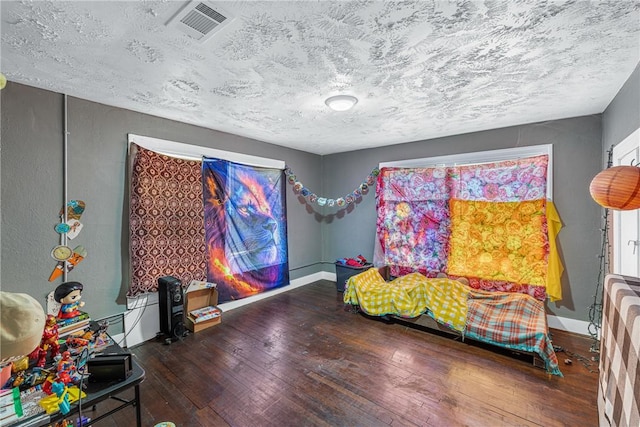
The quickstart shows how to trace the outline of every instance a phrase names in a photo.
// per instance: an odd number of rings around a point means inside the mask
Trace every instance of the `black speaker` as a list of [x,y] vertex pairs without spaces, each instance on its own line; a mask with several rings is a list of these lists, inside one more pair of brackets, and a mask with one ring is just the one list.
[[181,338],[185,336],[187,332],[184,322],[184,299],[183,292],[180,280],[171,276],[166,276],[158,279],[159,304],[160,320],[160,332],[172,340]]

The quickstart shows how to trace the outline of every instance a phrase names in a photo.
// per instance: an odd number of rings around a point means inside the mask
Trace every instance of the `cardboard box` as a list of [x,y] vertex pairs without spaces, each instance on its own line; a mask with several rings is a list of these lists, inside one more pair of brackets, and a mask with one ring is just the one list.
[[215,284],[213,283],[193,280],[190,284],[186,291],[185,304],[185,325],[190,331],[195,333],[215,325],[221,323],[221,316],[196,323],[189,315],[191,311],[205,307],[210,306],[216,307],[218,303],[218,292]]

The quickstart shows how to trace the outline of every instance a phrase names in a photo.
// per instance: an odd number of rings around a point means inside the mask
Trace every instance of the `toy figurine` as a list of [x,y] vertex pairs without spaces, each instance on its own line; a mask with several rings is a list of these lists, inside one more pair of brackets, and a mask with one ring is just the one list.
[[50,352],[51,359],[59,354],[58,333],[57,318],[52,315],[47,315],[45,326],[42,336],[40,346],[35,349],[29,356],[30,359],[37,359],[36,366],[43,367],[46,362],[47,353]]
[[58,319],[67,319],[75,317],[81,314],[80,309],[85,303],[80,301],[83,285],[78,282],[64,282],[57,287],[54,293],[54,300],[62,304],[61,305],[58,315]]
[[71,352],[65,350],[62,354],[60,359],[57,363],[57,372],[56,376],[57,380],[61,382],[67,386],[71,383],[74,383],[79,380],[78,375],[74,361],[71,356]]

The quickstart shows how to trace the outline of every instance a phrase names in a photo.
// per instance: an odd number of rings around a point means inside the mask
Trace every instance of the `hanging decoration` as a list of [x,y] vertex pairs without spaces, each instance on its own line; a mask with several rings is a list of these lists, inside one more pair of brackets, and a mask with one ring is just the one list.
[[417,271],[428,277],[436,277],[438,273],[443,272],[455,277],[467,277],[472,288],[493,291],[526,293],[539,300],[562,298],[560,285],[553,282],[553,287],[548,287],[549,240],[546,213],[546,202],[548,155],[478,164],[416,168],[383,168],[379,176],[376,197],[377,221],[376,230],[377,238],[373,264],[389,266],[391,276],[397,277]]
[[640,208],[640,166],[631,164],[630,166],[624,165],[609,167],[596,175],[593,179],[590,185],[590,193],[593,199],[600,205],[607,209],[624,210],[632,210]]
[[85,202],[81,200],[71,200],[61,207],[59,214],[60,222],[53,227],[55,231],[62,236],[63,243],[55,246],[51,252],[51,257],[55,259],[57,263],[49,278],[50,282],[71,271],[80,262],[87,256],[87,250],[80,244],[74,249],[67,245],[67,241],[76,237],[82,229],[83,225],[79,220],[86,208]]
[[334,198],[321,197],[306,187],[299,181],[291,168],[286,165],[284,172],[288,183],[292,185],[294,192],[300,194],[311,203],[315,203],[320,206],[335,207],[333,206],[343,207],[353,203],[364,195],[368,193],[370,187],[375,185],[377,178],[380,173],[379,168],[375,167],[363,182],[355,189],[342,197]]
[[205,250],[208,282],[216,283],[220,302],[237,300],[284,286],[289,283],[289,277],[285,199],[285,185],[281,169],[251,166],[216,158],[203,157],[202,174],[204,208]]

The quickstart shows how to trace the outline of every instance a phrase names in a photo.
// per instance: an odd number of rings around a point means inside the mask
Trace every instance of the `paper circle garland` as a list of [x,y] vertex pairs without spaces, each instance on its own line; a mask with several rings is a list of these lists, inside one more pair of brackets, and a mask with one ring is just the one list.
[[368,192],[369,187],[375,184],[380,171],[378,168],[374,168],[365,181],[360,184],[357,188],[347,195],[335,199],[329,198],[321,197],[306,187],[299,181],[298,181],[296,176],[290,168],[286,167],[284,172],[287,180],[293,187],[294,192],[298,193],[307,199],[311,203],[316,203],[320,206],[325,206],[332,207],[336,205],[339,207],[343,207],[352,203],[359,199]]
[[618,210],[631,210],[640,208],[640,168],[635,166],[615,166],[604,170],[595,176],[590,185],[590,193],[593,199],[600,205],[606,208]]

